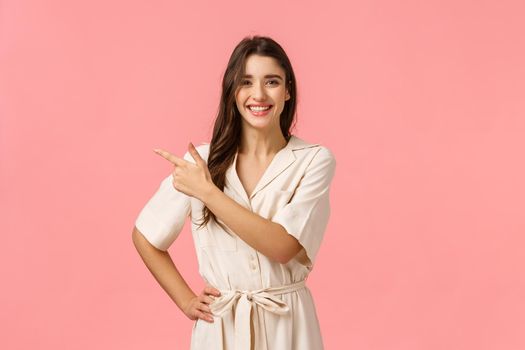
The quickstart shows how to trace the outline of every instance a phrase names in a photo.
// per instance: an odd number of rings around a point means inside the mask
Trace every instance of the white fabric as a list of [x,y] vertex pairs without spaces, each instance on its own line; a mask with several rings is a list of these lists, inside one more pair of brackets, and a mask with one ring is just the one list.
[[[305,280],[295,283],[278,287],[263,288],[255,291],[238,290],[221,290],[221,296],[210,305],[213,315],[220,316],[234,307],[234,303],[238,303],[235,309],[234,331],[235,337],[235,349],[249,349],[252,343],[250,328],[250,320],[252,313],[252,309],[254,314],[253,319],[255,329],[262,329],[262,334],[266,334],[264,323],[259,324],[258,306],[268,311],[278,315],[283,315],[290,311],[290,307],[274,294],[276,293],[281,294],[293,292],[305,287]],[[255,349],[267,349],[266,337],[258,337],[259,342]]]
[[[313,268],[330,216],[329,191],[336,164],[333,154],[327,147],[307,142],[293,135],[287,145],[276,154],[249,197],[244,190],[236,171],[237,154],[227,171],[224,193],[248,209],[283,226],[289,234],[298,239],[304,249],[286,264],[274,261],[252,248],[241,239],[219,219],[218,223],[211,221],[202,230],[197,227],[202,215],[203,203],[176,190],[172,185],[171,173],[163,179],[158,189],[140,212],[135,223],[138,230],[158,249],[167,250],[182,230],[186,217],[190,216],[192,221],[192,233],[199,265],[199,272],[206,283],[220,290],[223,295],[210,304],[214,319],[213,324],[198,318],[193,325],[191,350],[323,350],[323,343],[313,298],[304,282]],[[205,143],[196,147],[199,153],[206,162],[209,152],[209,144]],[[183,158],[195,162],[187,151]]]
[[[172,184],[173,178],[171,172],[167,177],[163,179],[157,191],[149,200],[138,215],[135,224],[137,228],[148,240],[152,244],[160,250],[166,251],[178,236],[184,225],[186,218],[190,215],[191,205],[190,197],[174,188]],[[185,152],[184,159],[194,162],[189,152]]]

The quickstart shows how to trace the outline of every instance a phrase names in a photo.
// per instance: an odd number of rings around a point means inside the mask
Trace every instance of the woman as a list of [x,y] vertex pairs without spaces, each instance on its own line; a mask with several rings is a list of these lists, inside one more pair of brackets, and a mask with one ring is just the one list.
[[[268,37],[255,36],[242,40],[233,51],[223,78],[221,102],[211,141],[194,147],[192,143],[182,159],[164,150],[154,150],[174,165],[174,171],[165,178],[156,192],[138,215],[133,232],[133,241],[143,260],[160,285],[191,320],[196,320],[192,332],[191,349],[321,350],[323,345],[314,303],[305,281],[313,266],[330,214],[329,189],[335,170],[335,158],[327,147],[306,141],[289,133],[296,109],[296,82],[290,61],[280,45]],[[208,285],[196,296],[179,273],[167,251],[180,232],[188,215],[192,221],[192,232],[199,264],[199,272]]]

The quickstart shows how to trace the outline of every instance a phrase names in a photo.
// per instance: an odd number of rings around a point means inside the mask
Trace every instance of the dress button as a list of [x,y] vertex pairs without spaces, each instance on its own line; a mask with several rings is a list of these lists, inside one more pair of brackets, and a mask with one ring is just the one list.
[[257,271],[257,256],[252,254],[250,254],[250,260],[249,264],[251,269],[255,271],[256,269]]

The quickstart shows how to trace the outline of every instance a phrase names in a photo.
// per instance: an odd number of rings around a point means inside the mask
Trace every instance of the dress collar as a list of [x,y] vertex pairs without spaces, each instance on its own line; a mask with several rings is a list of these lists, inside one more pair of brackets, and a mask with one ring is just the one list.
[[292,134],[286,146],[277,152],[260,179],[249,198],[238,176],[236,169],[237,158],[238,152],[235,153],[234,159],[231,165],[226,172],[226,183],[236,191],[247,204],[251,204],[251,199],[287,168],[296,161],[296,156],[294,151],[320,145],[316,143],[310,143]]

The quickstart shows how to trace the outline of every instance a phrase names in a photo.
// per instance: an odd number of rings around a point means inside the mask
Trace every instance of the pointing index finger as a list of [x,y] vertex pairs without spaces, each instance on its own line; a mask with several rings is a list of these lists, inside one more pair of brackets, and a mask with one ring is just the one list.
[[162,157],[166,159],[175,165],[179,166],[180,165],[184,164],[184,160],[178,157],[177,157],[169,152],[162,149],[154,149],[154,152],[158,154]]

